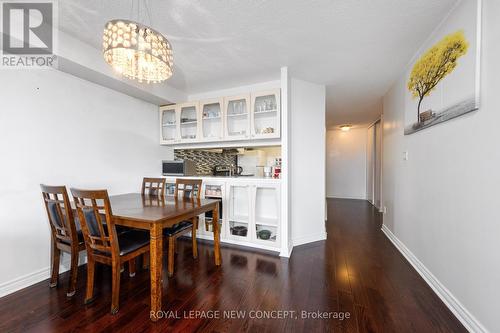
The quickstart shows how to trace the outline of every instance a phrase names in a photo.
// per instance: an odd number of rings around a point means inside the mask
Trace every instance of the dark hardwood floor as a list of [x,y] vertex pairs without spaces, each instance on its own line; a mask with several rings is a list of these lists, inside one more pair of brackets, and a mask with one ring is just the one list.
[[[198,261],[192,260],[190,240],[180,240],[174,277],[169,279],[164,271],[165,285],[163,307],[169,315],[176,315],[182,318],[160,319],[156,324],[149,321],[149,273],[140,269],[133,279],[125,272],[122,276],[120,299],[120,311],[114,316],[109,313],[111,272],[106,266],[96,269],[96,302],[87,306],[83,305],[85,274],[85,268],[81,266],[76,297],[66,299],[67,274],[62,274],[58,289],[49,289],[47,280],[0,299],[0,332],[94,332],[105,331],[142,332],[155,331],[242,332],[320,332],[324,331],[345,332],[465,332],[464,328],[380,231],[381,217],[366,201],[334,199],[328,201],[327,241],[318,242],[294,248],[290,261],[271,255],[238,248],[222,247],[223,263],[219,270],[214,266],[213,253],[210,244],[200,244]],[[265,314],[254,310],[263,311],[282,310],[297,311],[297,319],[253,319],[248,317]],[[301,320],[301,311],[309,311],[311,316],[317,312],[348,312],[350,316],[342,320],[335,318]],[[221,311],[219,320],[203,318],[191,311]],[[243,310],[246,318],[236,319],[224,318],[222,311]],[[205,316],[218,314],[216,312],[202,312]],[[264,312],[275,316],[278,312]]]

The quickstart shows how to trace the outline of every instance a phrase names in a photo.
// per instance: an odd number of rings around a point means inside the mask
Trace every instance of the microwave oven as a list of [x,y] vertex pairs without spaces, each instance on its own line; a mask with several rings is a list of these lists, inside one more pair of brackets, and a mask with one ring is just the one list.
[[162,172],[163,176],[191,176],[196,175],[196,165],[194,161],[188,160],[163,160],[162,163]]

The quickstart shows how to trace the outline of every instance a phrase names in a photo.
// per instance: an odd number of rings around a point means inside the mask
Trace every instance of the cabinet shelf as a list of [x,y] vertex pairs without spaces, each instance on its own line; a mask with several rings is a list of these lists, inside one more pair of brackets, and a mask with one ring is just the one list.
[[162,124],[163,127],[169,127],[176,126],[176,124],[174,123],[171,124],[169,123],[165,124]]
[[256,111],[254,113],[255,115],[264,114],[274,113],[278,111],[275,109],[271,109],[273,110]]
[[233,216],[229,219],[231,222],[242,223],[248,224],[249,220],[249,217],[244,215],[236,215],[234,216]]
[[219,116],[217,117],[208,117],[202,119],[204,120],[212,120],[221,119],[221,117]]
[[246,116],[249,114],[247,113],[239,113],[237,114],[227,114],[227,117],[237,117]]
[[196,124],[197,122],[197,120],[192,120],[194,121],[188,121],[182,122],[179,124],[183,125]]
[[278,219],[276,218],[256,218],[256,220],[255,224],[258,225],[264,226],[275,227],[278,225]]

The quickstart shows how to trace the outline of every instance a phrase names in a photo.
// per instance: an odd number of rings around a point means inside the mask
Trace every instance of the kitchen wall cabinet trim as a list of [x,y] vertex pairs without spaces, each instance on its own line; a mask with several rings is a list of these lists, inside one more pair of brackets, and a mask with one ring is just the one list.
[[248,145],[266,140],[270,141],[275,140],[279,142],[281,133],[281,112],[280,89],[260,91],[239,95],[222,97],[160,107],[160,144],[169,145],[199,146],[205,144],[244,142]]

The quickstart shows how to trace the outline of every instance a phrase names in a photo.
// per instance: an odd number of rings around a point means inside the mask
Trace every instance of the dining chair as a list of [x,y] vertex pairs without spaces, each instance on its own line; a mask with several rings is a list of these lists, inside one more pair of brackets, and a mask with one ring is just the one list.
[[84,190],[71,188],[71,191],[81,223],[84,238],[87,251],[87,287],[85,299],[85,304],[91,303],[94,299],[93,295],[95,262],[112,266],[112,290],[111,313],[116,314],[119,309],[120,271],[120,266],[126,262],[133,262],[135,265],[135,258],[149,251],[149,233],[144,231],[132,229],[122,233],[117,233],[115,224],[113,218],[112,210],[107,190]]
[[[198,216],[188,221],[183,221],[169,228],[165,228],[163,232],[164,237],[168,238],[168,273],[169,277],[173,276],[174,270],[174,257],[177,247],[177,238],[187,233],[191,232],[193,258],[197,259],[198,253],[197,247],[196,232],[198,225]],[[200,198],[202,187],[202,179],[181,179],[177,178],[176,181],[174,195],[177,199],[180,195],[183,198],[197,199]]]
[[79,253],[85,250],[85,246],[81,229],[78,220],[74,218],[73,212],[67,191],[66,186],[51,186],[40,184],[44,203],[50,224],[52,238],[51,247],[51,276],[49,286],[52,288],[57,286],[58,281],[61,251],[69,253],[71,258],[69,284],[67,296],[72,297],[76,292]]
[[166,179],[164,178],[156,178],[144,177],[143,179],[141,193],[144,195],[163,196],[165,195]]

